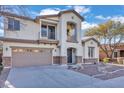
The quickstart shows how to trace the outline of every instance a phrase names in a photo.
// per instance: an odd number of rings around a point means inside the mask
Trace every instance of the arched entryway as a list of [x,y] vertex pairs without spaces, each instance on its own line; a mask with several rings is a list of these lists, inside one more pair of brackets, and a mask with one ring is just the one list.
[[74,48],[68,48],[67,51],[67,63],[70,64],[75,64],[76,62],[76,49]]

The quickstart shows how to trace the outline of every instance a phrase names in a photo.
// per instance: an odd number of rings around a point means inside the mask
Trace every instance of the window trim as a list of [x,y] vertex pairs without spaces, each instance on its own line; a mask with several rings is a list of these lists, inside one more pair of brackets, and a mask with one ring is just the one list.
[[[49,39],[48,36],[48,26],[54,26],[55,28],[55,39],[50,39],[51,40],[56,40],[56,29],[57,29],[56,25],[48,23],[41,23],[41,24],[40,28],[41,26],[40,37],[41,38]],[[46,25],[47,27],[47,36],[45,37],[42,36],[42,25]]]
[[[7,18],[8,22],[7,23],[7,30],[12,31],[20,31],[20,20],[19,20],[12,18],[8,17],[10,18]],[[15,21],[18,21],[19,23],[19,29],[15,29]],[[12,20],[12,29],[9,28],[9,20]]]
[[[95,58],[95,47],[88,47],[88,58],[93,59],[91,58]],[[92,57],[91,49],[93,49],[93,55]]]

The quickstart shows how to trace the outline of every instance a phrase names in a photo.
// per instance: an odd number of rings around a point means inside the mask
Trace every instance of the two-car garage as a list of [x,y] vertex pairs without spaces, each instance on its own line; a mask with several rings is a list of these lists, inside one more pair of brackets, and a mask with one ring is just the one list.
[[11,58],[12,63],[12,67],[21,67],[34,66],[47,65],[51,65],[52,63],[52,49],[43,49],[29,48],[13,48],[12,51],[12,60]]

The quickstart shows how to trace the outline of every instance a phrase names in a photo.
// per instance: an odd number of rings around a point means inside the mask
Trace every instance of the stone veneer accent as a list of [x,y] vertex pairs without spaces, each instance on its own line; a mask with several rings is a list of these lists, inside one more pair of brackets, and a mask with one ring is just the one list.
[[56,64],[60,64],[60,56],[53,56],[53,63]]
[[60,59],[61,64],[67,64],[67,57],[66,56],[62,56]]
[[[67,57],[65,56],[53,56],[53,63],[56,64],[67,64]],[[76,63],[82,63],[82,56],[76,56]]]
[[4,57],[2,58],[3,62],[3,64],[6,68],[7,67],[11,66],[11,57]]
[[67,64],[67,57],[65,56],[53,56],[53,63],[56,64]]
[[82,63],[82,56],[76,56],[76,63]]
[[98,59],[97,58],[93,58],[91,59],[83,59],[83,63],[94,63],[92,64],[97,63],[98,63]]

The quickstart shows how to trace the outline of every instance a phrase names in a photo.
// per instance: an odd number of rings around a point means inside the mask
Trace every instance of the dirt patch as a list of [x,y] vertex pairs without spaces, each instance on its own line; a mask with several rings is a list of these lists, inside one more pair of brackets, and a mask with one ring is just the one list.
[[110,64],[112,65],[105,64],[107,65],[103,64],[83,64],[82,67],[83,65],[83,69],[77,69],[79,70],[73,69],[71,69],[71,70],[84,74],[95,77],[96,78],[98,78],[102,80],[106,80],[119,77],[122,76],[124,76],[124,67],[122,66],[118,66]]
[[94,77],[96,78],[100,78],[98,79],[106,80],[119,77],[124,76],[124,70],[120,70],[118,71],[113,73],[109,73],[99,76]]

